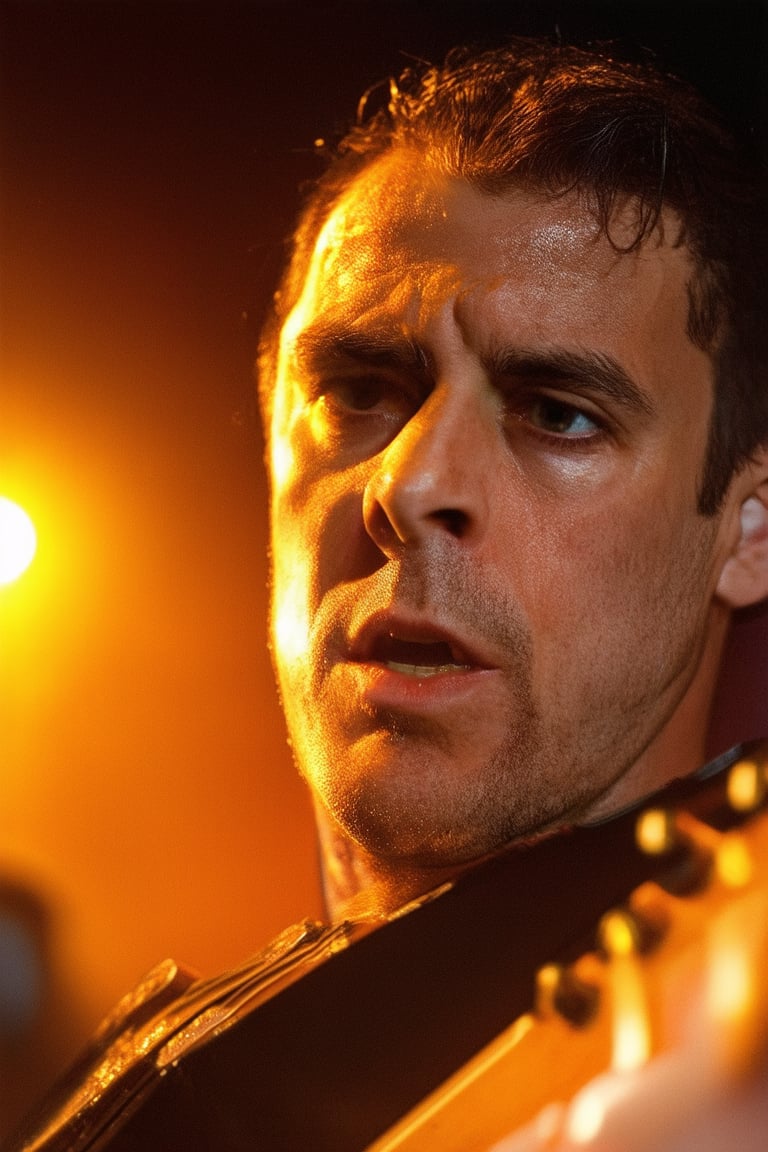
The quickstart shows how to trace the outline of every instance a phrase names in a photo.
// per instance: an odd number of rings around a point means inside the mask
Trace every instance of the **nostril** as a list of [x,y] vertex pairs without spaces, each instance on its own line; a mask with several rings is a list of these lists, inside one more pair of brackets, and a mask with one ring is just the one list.
[[457,538],[463,537],[467,531],[469,523],[469,519],[466,513],[458,509],[439,509],[432,514],[432,518],[436,520],[452,535]]
[[363,516],[365,528],[369,536],[380,551],[389,556],[404,543],[405,539],[394,520],[385,510],[381,503],[366,491],[363,506]]

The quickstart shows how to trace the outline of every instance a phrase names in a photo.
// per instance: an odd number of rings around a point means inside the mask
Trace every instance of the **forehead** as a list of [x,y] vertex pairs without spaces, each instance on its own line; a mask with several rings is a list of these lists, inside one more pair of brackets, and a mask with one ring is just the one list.
[[629,201],[614,213],[610,238],[601,232],[587,199],[573,192],[554,195],[518,187],[492,197],[463,180],[431,170],[419,157],[398,150],[374,163],[354,181],[326,219],[309,262],[302,292],[283,329],[283,352],[288,351],[302,331],[379,329],[429,343],[430,331],[447,311],[466,344],[477,348],[497,344],[590,346],[622,360],[629,371],[648,372],[670,356],[710,378],[710,360],[691,344],[687,334],[688,292],[692,266],[687,248],[676,243],[679,230],[674,216],[663,216],[658,229],[638,248],[629,252],[635,234],[636,206]]
[[[397,151],[380,159],[358,176],[332,210],[318,238],[313,258],[316,271],[339,275],[345,267],[356,272],[381,275],[405,256],[418,272],[420,259],[429,265],[461,263],[464,273],[472,271],[484,280],[521,264],[563,266],[583,243],[591,244],[599,237],[595,221],[576,195],[553,196],[513,187],[502,195],[487,195],[462,178],[449,176],[429,167],[407,152]],[[353,282],[364,285],[367,278],[357,276]]]

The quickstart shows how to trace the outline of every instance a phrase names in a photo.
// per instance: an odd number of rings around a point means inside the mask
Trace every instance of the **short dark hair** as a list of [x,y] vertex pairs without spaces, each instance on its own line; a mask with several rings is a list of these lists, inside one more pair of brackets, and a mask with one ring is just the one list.
[[294,237],[292,252],[261,347],[262,393],[268,407],[278,329],[297,299],[318,234],[333,207],[352,181],[379,157],[397,148],[415,148],[442,173],[461,177],[491,196],[517,186],[532,187],[557,195],[574,188],[584,195],[610,241],[614,207],[628,198],[637,208],[635,233],[627,251],[640,246],[653,231],[664,207],[672,209],[681,227],[676,241],[691,252],[694,270],[689,286],[689,339],[712,356],[715,382],[714,408],[699,495],[699,510],[707,516],[716,513],[733,474],[768,437],[768,364],[764,310],[761,306],[766,253],[762,174],[758,160],[737,144],[718,116],[692,87],[644,62],[621,60],[608,49],[593,51],[539,40],[515,39],[501,47],[476,53],[464,48],[451,51],[442,65],[410,68],[390,83],[386,106],[376,108],[368,95],[361,102],[357,123],[338,145],[327,169],[310,191]]

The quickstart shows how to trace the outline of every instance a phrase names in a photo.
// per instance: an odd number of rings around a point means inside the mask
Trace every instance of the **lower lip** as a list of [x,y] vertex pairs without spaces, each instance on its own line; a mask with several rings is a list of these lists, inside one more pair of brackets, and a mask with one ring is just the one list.
[[498,670],[476,667],[442,671],[422,676],[407,673],[376,663],[361,663],[345,662],[341,667],[345,676],[349,675],[353,679],[355,694],[364,698],[367,703],[374,706],[422,714],[438,710],[446,705],[464,700],[487,685],[489,680],[498,675]]

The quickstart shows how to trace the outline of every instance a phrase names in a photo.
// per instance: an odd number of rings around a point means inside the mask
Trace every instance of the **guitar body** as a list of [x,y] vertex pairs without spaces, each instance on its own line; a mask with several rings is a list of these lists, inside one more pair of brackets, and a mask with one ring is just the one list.
[[[216,981],[192,981],[170,963],[160,967],[103,1027],[93,1045],[21,1135],[5,1148],[30,1152],[347,1152],[360,1152],[377,1140],[387,1149],[385,1133],[536,1004],[538,970],[553,960],[569,966],[594,948],[595,926],[607,909],[626,903],[640,884],[667,877],[684,889],[700,871],[696,856],[682,841],[655,856],[637,844],[635,811],[599,826],[579,828],[511,852],[469,873],[447,891],[378,927],[298,925],[255,961]],[[706,780],[674,785],[657,800],[693,814],[709,828],[728,829],[748,818],[729,803],[725,770]],[[446,1142],[423,1143],[406,1147],[449,1151]]]

